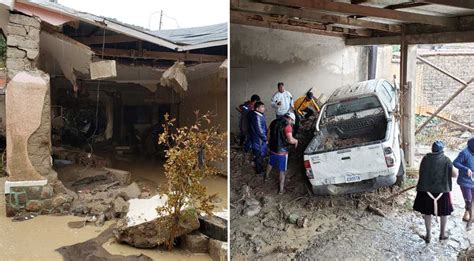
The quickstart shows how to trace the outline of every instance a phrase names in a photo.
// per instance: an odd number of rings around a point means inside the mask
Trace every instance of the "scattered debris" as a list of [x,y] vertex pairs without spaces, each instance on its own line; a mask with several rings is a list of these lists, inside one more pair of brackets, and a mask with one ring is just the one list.
[[23,214],[18,214],[12,218],[12,221],[15,222],[19,222],[29,220],[35,218],[36,216],[35,214],[27,213],[21,213]]
[[165,71],[162,76],[160,80],[161,85],[164,86],[172,88],[178,93],[183,93],[187,91],[188,82],[185,74],[185,70],[186,68],[184,62],[180,62],[178,60],[175,64]]
[[[169,236],[169,228],[162,226],[163,222],[170,216],[160,216],[156,210],[156,208],[164,205],[167,199],[159,195],[157,195],[149,199],[133,199],[129,201],[130,205],[129,210],[126,216],[118,221],[115,229],[114,230],[114,235],[119,242],[128,244],[140,248],[152,248],[165,243]],[[184,235],[199,228],[200,224],[197,214],[193,210],[188,209],[176,234],[177,237]]]
[[368,209],[366,210],[382,217],[385,217],[385,215],[382,210],[371,205],[368,205],[366,209]]
[[209,237],[218,240],[222,241],[226,241],[228,240],[227,231],[228,227],[227,226],[227,220],[221,217],[215,215],[211,216],[206,215],[204,216],[200,216],[199,219],[200,224],[199,231]]

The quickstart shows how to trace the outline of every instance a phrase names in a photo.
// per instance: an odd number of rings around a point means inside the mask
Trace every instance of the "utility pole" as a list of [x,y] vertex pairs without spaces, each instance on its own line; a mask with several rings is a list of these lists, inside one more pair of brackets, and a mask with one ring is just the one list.
[[161,30],[162,24],[163,10],[161,10],[160,13],[159,30]]

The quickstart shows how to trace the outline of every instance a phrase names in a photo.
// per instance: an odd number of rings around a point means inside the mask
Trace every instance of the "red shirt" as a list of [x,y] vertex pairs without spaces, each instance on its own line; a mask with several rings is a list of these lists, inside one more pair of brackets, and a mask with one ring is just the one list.
[[284,132],[286,136],[288,133],[292,133],[293,132],[293,128],[291,124],[287,124],[285,128],[284,127]]

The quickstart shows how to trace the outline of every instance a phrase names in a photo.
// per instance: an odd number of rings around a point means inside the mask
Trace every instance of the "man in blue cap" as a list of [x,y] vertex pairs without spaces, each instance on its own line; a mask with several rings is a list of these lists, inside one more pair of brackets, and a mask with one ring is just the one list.
[[450,191],[452,190],[452,177],[457,176],[456,171],[453,171],[453,165],[451,161],[444,153],[444,145],[442,141],[436,140],[432,146],[432,152],[425,155],[421,162],[419,172],[419,177],[417,185],[417,193],[414,204],[413,209],[421,213],[423,216],[425,222],[426,232],[426,236],[423,237],[426,243],[429,243],[431,238],[431,216],[440,216],[440,233],[439,240],[445,240],[449,238],[445,233],[447,218],[452,212],[453,208],[450,195]]
[[472,179],[472,176],[474,168],[474,138],[470,138],[467,143],[467,148],[463,149],[458,155],[454,161],[454,165],[459,171],[459,175],[457,181],[461,188],[462,193],[465,201],[465,211],[464,215],[463,220],[468,221],[467,228],[470,229],[472,221],[472,201],[474,193],[474,183]]

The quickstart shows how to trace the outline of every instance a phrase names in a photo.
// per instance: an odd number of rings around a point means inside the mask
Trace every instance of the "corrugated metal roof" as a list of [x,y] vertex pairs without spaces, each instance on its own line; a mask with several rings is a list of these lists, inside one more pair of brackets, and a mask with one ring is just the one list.
[[167,30],[153,31],[151,33],[157,36],[171,41],[177,44],[186,45],[202,44],[205,43],[219,41],[223,40],[227,40],[227,23],[222,23],[220,24],[198,27]]
[[31,4],[38,7],[44,8],[50,11],[70,16],[87,23],[106,28],[114,32],[130,36],[140,40],[147,41],[162,46],[179,51],[184,51],[210,47],[227,45],[227,23],[201,27],[189,28],[185,28],[173,30],[151,31],[145,28],[125,23],[112,18],[108,18],[80,11],[55,3],[44,0],[17,0],[18,3]]

